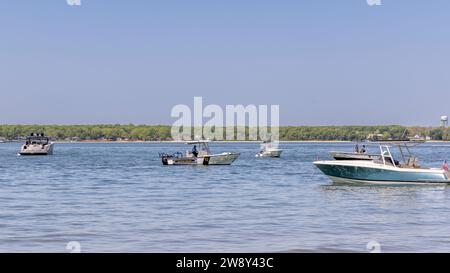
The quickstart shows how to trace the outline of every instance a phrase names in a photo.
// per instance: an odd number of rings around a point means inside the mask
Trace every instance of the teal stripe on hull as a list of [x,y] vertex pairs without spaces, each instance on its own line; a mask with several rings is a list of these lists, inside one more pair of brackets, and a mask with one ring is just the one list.
[[375,181],[402,182],[425,182],[429,181],[436,182],[441,181],[443,182],[448,180],[444,174],[440,173],[412,172],[397,171],[373,168],[362,167],[358,166],[351,166],[327,165],[317,164],[317,167],[325,174],[329,176],[358,180]]

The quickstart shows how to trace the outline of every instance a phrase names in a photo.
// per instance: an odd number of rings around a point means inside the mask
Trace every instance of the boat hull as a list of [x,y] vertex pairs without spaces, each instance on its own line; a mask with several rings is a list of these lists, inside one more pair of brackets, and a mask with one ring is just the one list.
[[24,145],[22,146],[20,151],[19,154],[23,156],[35,156],[52,155],[53,153],[53,143],[48,144],[43,146],[41,145]]
[[358,164],[357,161],[347,161],[343,162],[335,161],[318,161],[313,163],[326,175],[335,182],[366,183],[413,184],[433,184],[440,183],[449,184],[450,182],[448,175],[444,170],[436,169],[421,169],[401,168],[374,163]]
[[257,154],[256,157],[268,157],[277,158],[281,157],[282,150],[278,149],[279,150],[273,150],[263,151]]
[[231,165],[240,155],[240,153],[224,153],[220,154],[217,154],[209,155],[209,161],[208,165]]
[[385,181],[363,180],[358,180],[339,177],[327,176],[336,184],[358,184],[389,185],[439,185],[446,184],[444,185],[450,184],[450,181],[445,182],[433,181],[422,181],[418,182],[406,181]]
[[198,157],[180,157],[166,156],[162,156],[162,161],[163,165],[230,165],[241,155],[238,153],[224,153],[222,154],[217,154]]
[[163,165],[208,165],[209,158],[205,157],[197,157],[199,158],[191,157],[181,157],[177,158],[171,157],[162,157],[162,161]]

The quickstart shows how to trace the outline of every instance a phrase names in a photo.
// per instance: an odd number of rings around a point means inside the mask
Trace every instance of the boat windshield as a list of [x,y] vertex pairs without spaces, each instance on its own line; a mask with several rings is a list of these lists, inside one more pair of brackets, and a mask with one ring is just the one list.
[[278,142],[269,141],[265,141],[261,143],[261,150],[272,149],[277,149],[278,147]]
[[49,143],[49,139],[47,137],[35,136],[28,136],[26,142],[28,144],[41,144],[45,145]]
[[[189,145],[193,145],[195,146],[197,151],[198,151],[198,155],[201,156],[211,154],[208,143],[210,142],[206,140],[204,141],[192,141],[185,143]],[[189,151],[189,154],[193,153]]]

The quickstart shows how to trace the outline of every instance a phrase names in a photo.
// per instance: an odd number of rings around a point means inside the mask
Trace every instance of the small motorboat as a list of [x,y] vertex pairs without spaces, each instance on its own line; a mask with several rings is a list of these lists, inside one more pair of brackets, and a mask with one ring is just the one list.
[[201,157],[186,156],[182,153],[181,152],[177,152],[173,154],[160,153],[159,155],[162,161],[163,165],[208,165],[209,161],[209,158]]
[[334,159],[339,160],[367,160],[369,161],[380,158],[380,154],[371,154],[367,153],[366,147],[364,144],[361,149],[359,147],[357,143],[353,152],[346,152],[334,151],[330,152],[330,154]]
[[36,134],[32,133],[31,135],[26,138],[26,142],[25,143],[21,148],[19,155],[49,155],[53,154],[53,144],[43,133],[39,134]]
[[[379,143],[380,150],[380,154],[379,158],[371,160],[337,160],[317,161],[313,164],[333,181],[337,183],[368,183],[399,184],[450,184],[450,175],[448,171],[438,168],[425,168],[420,166],[418,158],[410,153],[410,148],[418,143],[416,142],[399,142]],[[400,149],[400,153],[402,157],[402,162],[395,160],[390,150],[391,145],[395,145]]]
[[256,157],[269,157],[278,158],[280,157],[283,150],[278,148],[278,142],[266,141],[264,141],[261,145],[260,151],[256,154]]
[[354,152],[339,152],[333,151],[329,154],[336,160],[373,160],[381,157],[379,156],[381,155],[375,154],[360,153]]
[[[162,153],[160,155],[163,165],[231,165],[240,155],[240,153],[236,153],[226,152],[219,154],[212,154],[209,147],[208,143],[211,141],[208,140],[201,140],[197,141],[190,141],[185,144],[191,145],[195,145],[195,149],[189,151],[189,150],[184,153],[179,152],[172,154],[168,154]],[[197,152],[197,144],[199,148]]]

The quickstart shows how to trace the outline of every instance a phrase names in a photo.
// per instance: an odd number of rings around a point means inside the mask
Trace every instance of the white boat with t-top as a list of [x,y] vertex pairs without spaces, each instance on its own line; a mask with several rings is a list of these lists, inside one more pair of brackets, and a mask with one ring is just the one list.
[[261,145],[260,151],[256,154],[256,157],[273,157],[277,158],[280,157],[283,150],[278,148],[278,142],[268,141],[264,141]]
[[[424,142],[411,142],[403,141],[399,142],[378,143],[380,150],[380,158],[371,160],[334,160],[318,161],[314,162],[315,166],[321,170],[326,175],[335,182],[366,183],[405,184],[450,184],[450,176],[449,172],[441,168],[427,168],[420,166],[418,157],[413,155],[410,151],[411,147]],[[400,153],[402,162],[395,159],[389,148],[393,146],[398,146]]]
[[20,152],[18,153],[21,155],[49,155],[53,154],[53,144],[43,133],[39,134],[36,134],[32,133],[31,135],[26,138],[26,142],[25,143],[21,148]]
[[231,165],[240,155],[240,153],[226,152],[219,154],[213,154],[209,147],[210,140],[199,140],[197,141],[190,141],[185,143],[189,145],[194,145],[195,149],[189,150],[184,153],[179,152],[172,154],[160,154],[163,165]]

